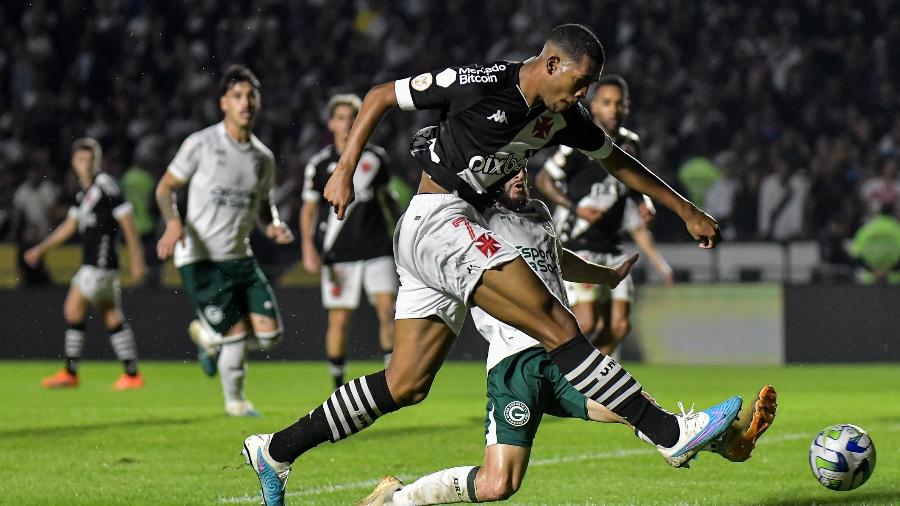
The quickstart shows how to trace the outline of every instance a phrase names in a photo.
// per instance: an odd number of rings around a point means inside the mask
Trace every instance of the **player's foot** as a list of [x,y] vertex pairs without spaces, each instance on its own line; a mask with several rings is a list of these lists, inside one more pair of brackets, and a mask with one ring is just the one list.
[[141,374],[139,373],[133,376],[124,373],[113,383],[113,388],[117,390],[121,390],[140,389],[144,387],[144,380]]
[[247,400],[242,400],[240,401],[226,401],[225,406],[225,411],[228,416],[235,417],[260,417],[261,415],[253,406],[251,402]]
[[703,447],[707,446],[709,442],[718,438],[730,427],[740,411],[742,400],[740,396],[734,396],[718,404],[699,412],[691,411],[685,412],[683,404],[679,403],[681,414],[675,414],[678,421],[680,432],[679,438],[675,445],[669,448],[657,447],[667,462],[674,467],[688,467],[688,463]]
[[189,324],[188,332],[191,339],[197,346],[198,350],[197,357],[199,363],[204,373],[208,376],[212,377],[217,374],[217,363],[216,358],[218,351],[216,347],[206,339],[204,330],[202,324],[199,320],[194,320]]
[[387,476],[382,478],[373,491],[363,499],[355,504],[355,506],[383,506],[391,503],[389,500],[396,491],[401,489],[403,485],[402,481],[398,478],[394,476]]
[[773,422],[776,414],[777,404],[777,395],[773,386],[767,384],[759,392],[755,401],[750,408],[743,411],[721,438],[710,443],[709,450],[716,453],[733,462],[742,462],[749,459],[757,441]]
[[267,506],[284,506],[284,488],[291,469],[289,464],[274,461],[267,450],[273,434],[259,434],[247,437],[244,441],[242,452],[248,465],[252,467],[259,480],[264,503]]
[[59,388],[72,388],[78,386],[78,376],[69,372],[64,368],[51,376],[44,378],[41,383],[44,388],[52,389]]

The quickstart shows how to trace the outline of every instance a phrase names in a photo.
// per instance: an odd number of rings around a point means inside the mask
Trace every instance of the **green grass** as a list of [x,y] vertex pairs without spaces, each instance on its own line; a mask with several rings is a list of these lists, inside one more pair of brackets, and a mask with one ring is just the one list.
[[[695,402],[701,408],[737,392],[749,396],[761,385],[770,381],[779,389],[779,416],[748,462],[736,465],[709,453],[693,463],[691,470],[669,468],[657,454],[620,426],[547,418],[539,432],[526,480],[510,504],[666,504],[900,504],[900,366],[705,367],[693,368],[631,365],[630,369],[662,404],[673,409],[676,401]],[[205,378],[195,364],[149,362],[143,366],[148,385],[143,391],[115,392],[109,387],[119,372],[117,364],[88,362],[82,365],[82,385],[75,391],[43,391],[38,379],[55,371],[57,362],[0,362],[0,394],[5,408],[0,416],[0,504],[84,505],[107,504],[257,504],[257,480],[238,455],[244,435],[280,429],[321,402],[329,392],[325,364],[251,362],[248,378],[248,396],[264,414],[264,419],[230,419],[223,416],[218,381]],[[484,372],[481,363],[449,363],[444,366],[429,398],[422,404],[387,417],[363,434],[336,445],[324,444],[297,461],[287,490],[291,504],[346,505],[366,494],[379,476],[395,473],[408,480],[445,467],[480,464],[483,446]],[[827,425],[842,422],[858,424],[870,433],[878,451],[878,464],[870,482],[853,492],[832,492],[817,484],[809,469],[807,451],[812,436]],[[370,372],[378,365],[356,363],[351,374]]]

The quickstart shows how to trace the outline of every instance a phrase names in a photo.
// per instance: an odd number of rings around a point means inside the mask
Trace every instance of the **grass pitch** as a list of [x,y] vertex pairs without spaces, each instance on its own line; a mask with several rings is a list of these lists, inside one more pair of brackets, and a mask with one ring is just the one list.
[[[667,367],[632,365],[628,368],[663,405],[674,410],[676,401],[695,402],[700,409],[737,392],[748,398],[764,383],[773,383],[779,391],[778,417],[748,462],[735,465],[709,453],[692,463],[692,469],[671,469],[655,452],[620,426],[546,418],[537,438],[522,490],[507,503],[520,505],[653,504],[805,505],[817,504],[900,504],[900,365],[757,367]],[[233,419],[223,416],[219,381],[205,378],[196,364],[150,362],[142,364],[148,387],[141,391],[114,392],[110,386],[120,372],[118,364],[86,361],[81,368],[81,387],[71,391],[44,391],[38,381],[60,366],[55,362],[0,362],[0,395],[6,407],[0,415],[0,470],[0,504],[82,505],[259,504],[257,481],[238,454],[242,440],[247,434],[278,430],[317,405],[331,392],[325,364],[252,362],[248,374],[248,396],[265,417],[258,419]],[[363,434],[335,445],[324,444],[297,461],[287,489],[289,504],[346,505],[367,494],[380,476],[395,473],[406,481],[446,467],[479,464],[482,458],[485,374],[482,363],[446,363],[427,401],[380,420]],[[812,437],[826,425],[843,422],[854,423],[869,431],[877,450],[877,466],[871,480],[855,492],[832,492],[817,484],[809,469],[807,450]],[[351,377],[376,370],[376,363],[352,363]]]

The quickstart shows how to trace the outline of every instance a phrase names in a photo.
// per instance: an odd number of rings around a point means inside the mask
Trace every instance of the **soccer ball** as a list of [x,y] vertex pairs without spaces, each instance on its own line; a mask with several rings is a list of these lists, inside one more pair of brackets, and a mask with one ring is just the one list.
[[868,434],[860,427],[850,424],[835,424],[824,429],[816,435],[812,442],[809,453],[810,463],[813,474],[822,485],[832,490],[843,491],[853,490],[864,484],[873,473],[876,461],[875,447]]

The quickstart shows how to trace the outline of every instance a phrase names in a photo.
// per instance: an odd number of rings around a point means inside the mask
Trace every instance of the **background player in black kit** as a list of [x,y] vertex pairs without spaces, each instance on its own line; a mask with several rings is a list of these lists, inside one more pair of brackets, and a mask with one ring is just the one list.
[[[413,140],[412,153],[424,170],[418,192],[398,225],[393,242],[401,285],[398,293],[394,355],[387,369],[356,379],[336,390],[328,400],[292,425],[274,434],[257,434],[245,439],[243,452],[258,477],[266,504],[284,504],[284,488],[293,460],[321,442],[342,440],[370,426],[377,418],[424,399],[463,322],[469,303],[540,341],[564,377],[582,394],[600,403],[633,425],[639,434],[655,444],[669,465],[684,466],[698,451],[726,430],[740,410],[741,398],[734,396],[704,411],[670,414],[644,398],[640,384],[617,362],[597,351],[580,332],[575,318],[547,289],[513,247],[489,230],[481,212],[495,201],[505,182],[519,172],[537,149],[563,144],[577,148],[595,159],[604,160],[608,169],[623,182],[674,210],[684,221],[690,233],[705,248],[713,248],[720,239],[717,222],[678,194],[642,165],[613,144],[579,101],[599,77],[605,57],[597,37],[582,25],[561,25],[552,30],[539,55],[524,62],[505,62],[445,68],[373,87],[368,93],[324,195],[342,220],[354,196],[353,178],[363,150],[378,121],[390,108],[441,110],[439,125],[421,130]],[[468,487],[472,480],[459,476],[461,486]]]
[[398,285],[392,245],[387,219],[394,220],[399,216],[396,203],[388,187],[390,178],[389,165],[383,148],[369,144],[363,151],[354,181],[356,201],[343,220],[337,220],[328,203],[320,197],[341,155],[361,101],[356,95],[334,95],[327,104],[328,127],[335,141],[317,152],[306,166],[300,217],[302,258],[305,270],[312,273],[321,271],[322,303],[328,311],[328,326],[326,336],[326,352],[335,389],[344,383],[346,334],[352,312],[357,308],[363,288],[376,311],[379,321],[379,340],[386,366],[393,348],[395,303]]
[[[625,259],[621,245],[622,234],[627,231],[667,284],[674,282],[672,270],[657,249],[649,228],[649,223],[655,211],[651,202],[639,193],[632,190],[604,171],[598,171],[594,162],[567,146],[562,146],[547,160],[536,178],[537,186],[548,199],[555,204],[554,221],[565,246],[589,262],[612,265]],[[566,289],[569,301],[582,332],[591,338],[600,351],[606,354],[614,352],[630,330],[630,311],[634,296],[634,283],[630,275],[612,290],[598,285],[566,282]],[[637,159],[641,158],[640,140],[637,134],[625,128],[623,123],[629,112],[630,101],[627,82],[618,75],[603,75],[593,89],[589,101],[592,117],[610,134],[614,143]]]
[[26,262],[36,265],[46,251],[63,243],[78,231],[81,235],[83,250],[83,264],[72,280],[64,305],[64,316],[68,327],[65,334],[65,347],[66,363],[64,369],[41,381],[45,388],[74,387],[78,385],[77,369],[85,339],[85,317],[90,304],[108,331],[111,343],[117,357],[123,363],[124,373],[112,386],[119,390],[143,388],[144,382],[137,365],[137,353],[134,334],[121,310],[121,297],[118,276],[118,236],[121,229],[129,254],[132,279],[140,283],[146,273],[146,266],[140,241],[133,218],[132,206],[123,197],[117,182],[110,176],[100,171],[102,156],[101,146],[94,138],[81,138],[73,144],[71,164],[81,187],[65,221],[43,241],[25,253]]

